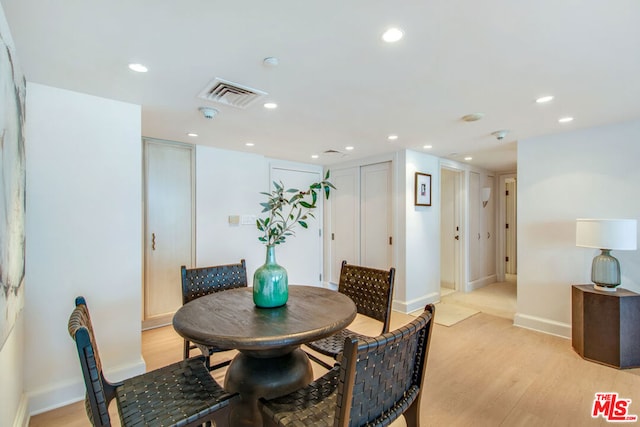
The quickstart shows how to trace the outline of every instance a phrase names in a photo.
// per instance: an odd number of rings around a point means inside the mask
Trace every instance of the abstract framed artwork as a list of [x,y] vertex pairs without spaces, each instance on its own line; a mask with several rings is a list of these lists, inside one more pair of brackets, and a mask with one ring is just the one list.
[[417,172],[415,174],[415,206],[431,206],[431,175],[423,173]]
[[24,304],[25,246],[25,183],[26,177],[24,136],[25,104],[26,82],[15,61],[14,49],[9,41],[8,28],[0,26],[0,202],[0,350],[3,347]]

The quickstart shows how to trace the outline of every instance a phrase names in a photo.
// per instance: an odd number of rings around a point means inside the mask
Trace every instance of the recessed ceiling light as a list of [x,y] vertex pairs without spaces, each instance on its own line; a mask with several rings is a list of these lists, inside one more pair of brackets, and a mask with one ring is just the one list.
[[268,109],[275,109],[279,106],[276,103],[272,102],[268,102],[264,104],[264,107]]
[[432,145],[424,145],[423,148],[426,149],[431,149],[432,147]]
[[310,157],[314,159],[320,158],[319,157],[319,155],[315,154]]
[[472,122],[477,121],[483,118],[485,113],[477,112],[475,113],[468,114],[462,117],[462,120],[466,122]]
[[547,96],[543,96],[536,99],[536,103],[545,103],[549,102],[554,99],[554,96],[548,95]]
[[389,139],[387,140],[394,141],[398,139],[398,135],[390,135],[386,138]]
[[255,144],[252,142],[248,142],[244,144],[249,147],[253,147]]
[[148,71],[148,68],[145,66],[141,64],[137,63],[130,63],[128,66],[131,70],[137,72],[144,73]]
[[463,159],[466,161],[471,161],[473,158],[469,156],[468,156]]
[[573,121],[573,117],[563,117],[558,120],[559,123],[567,123]]
[[267,57],[263,59],[263,64],[268,65],[266,66],[274,67],[279,65],[279,61],[278,58],[274,57]]
[[397,28],[389,28],[388,30],[383,33],[382,38],[385,42],[391,43],[399,41],[403,36],[403,31]]
[[196,137],[199,135],[196,133],[190,133],[192,132],[186,134],[190,137]]
[[354,149],[354,147],[352,146],[346,146],[345,149],[346,150],[350,151]]

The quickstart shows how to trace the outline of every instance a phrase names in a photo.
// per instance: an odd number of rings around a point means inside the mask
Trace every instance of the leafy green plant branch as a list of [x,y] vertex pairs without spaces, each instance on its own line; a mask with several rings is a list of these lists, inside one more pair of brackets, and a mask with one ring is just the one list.
[[267,196],[267,201],[259,204],[263,207],[262,213],[270,213],[264,218],[257,218],[256,224],[259,231],[264,233],[258,240],[268,245],[276,245],[284,243],[287,237],[295,235],[294,228],[297,224],[304,228],[308,228],[308,218],[315,218],[312,211],[317,207],[318,193],[324,193],[325,197],[329,199],[331,189],[336,189],[333,184],[329,181],[330,173],[329,169],[322,181],[311,184],[305,192],[294,188],[285,190],[282,182],[273,182],[274,190],[260,193]]

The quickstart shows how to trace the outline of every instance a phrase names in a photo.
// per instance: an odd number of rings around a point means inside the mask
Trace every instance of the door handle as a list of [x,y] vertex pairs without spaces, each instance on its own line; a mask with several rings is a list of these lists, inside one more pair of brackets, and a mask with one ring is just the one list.
[[455,240],[459,240],[459,235],[455,235],[454,238]]
[[491,237],[491,236],[490,232],[487,232],[487,238],[490,239]]
[[152,250],[155,251],[155,247],[156,243],[155,240],[156,238],[155,233],[152,233]]

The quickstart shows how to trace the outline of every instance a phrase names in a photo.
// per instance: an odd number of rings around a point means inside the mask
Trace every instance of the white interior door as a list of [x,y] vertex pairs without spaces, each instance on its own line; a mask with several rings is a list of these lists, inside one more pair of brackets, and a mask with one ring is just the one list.
[[[276,261],[287,270],[289,283],[317,286],[322,286],[321,274],[322,270],[322,248],[321,227],[324,195],[318,198],[317,208],[313,210],[314,218],[309,218],[307,230],[298,225],[295,229],[295,236],[288,237],[285,243],[276,246]],[[282,181],[285,189],[296,188],[302,190],[307,189],[312,183],[321,181],[323,177],[321,171],[314,171],[290,169],[281,167],[271,167],[270,183]]]
[[481,253],[482,237],[481,211],[482,207],[480,193],[480,174],[475,172],[469,172],[469,231],[468,235],[469,241],[469,254],[468,258],[469,270],[469,282],[474,281],[480,278],[482,274],[482,270],[484,266],[483,258]]
[[482,238],[484,242],[481,254],[484,260],[483,277],[496,275],[496,256],[495,215],[496,197],[494,185],[495,181],[494,177],[489,175],[485,177],[484,187],[491,188],[491,194],[486,206],[483,206],[483,220],[484,226],[482,232]]
[[460,226],[459,213],[459,186],[460,172],[454,171],[447,169],[441,169],[441,245],[441,287],[457,290],[459,265]]
[[172,314],[182,305],[180,270],[181,265],[191,265],[192,261],[192,146],[181,145],[145,140],[145,239],[144,322],[143,327],[150,327],[169,322]]
[[391,161],[361,167],[361,258],[360,263],[365,266],[382,269],[389,269],[392,265],[392,252],[391,193]]
[[358,231],[360,206],[359,187],[359,178],[358,167],[338,170],[332,170],[330,179],[336,188],[331,197],[331,234],[330,238],[331,252],[331,273],[330,282],[338,285],[342,261],[346,260],[350,265],[359,263],[358,243],[359,235]]

